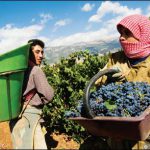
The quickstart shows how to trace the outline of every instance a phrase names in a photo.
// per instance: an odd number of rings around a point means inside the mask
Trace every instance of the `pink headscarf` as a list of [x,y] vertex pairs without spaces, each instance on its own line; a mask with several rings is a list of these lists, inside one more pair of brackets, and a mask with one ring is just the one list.
[[131,15],[126,17],[117,24],[117,28],[118,30],[118,26],[121,25],[131,31],[135,38],[136,38],[140,41],[139,42],[135,42],[133,43],[124,41],[120,41],[122,47],[124,51],[126,56],[129,58],[143,58],[149,55],[150,53],[150,20],[146,17],[141,15],[137,15]]

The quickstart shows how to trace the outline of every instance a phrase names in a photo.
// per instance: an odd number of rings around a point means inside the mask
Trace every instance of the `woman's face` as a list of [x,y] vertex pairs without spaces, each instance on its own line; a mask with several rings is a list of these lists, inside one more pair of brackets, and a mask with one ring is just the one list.
[[32,60],[36,65],[40,65],[43,59],[44,55],[42,54],[44,54],[43,49],[40,45],[36,45],[32,47]]
[[122,26],[119,26],[118,31],[119,29],[120,36],[119,40],[122,41],[131,42],[132,43],[140,41],[139,40],[135,38],[133,34],[131,33],[133,32],[129,32],[131,31],[126,28]]

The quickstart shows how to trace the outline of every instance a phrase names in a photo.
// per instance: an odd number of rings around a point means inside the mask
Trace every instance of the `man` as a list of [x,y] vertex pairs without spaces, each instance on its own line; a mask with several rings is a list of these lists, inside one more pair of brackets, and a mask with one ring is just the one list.
[[44,46],[44,42],[38,39],[33,39],[28,41],[31,45],[30,44],[29,61],[29,66],[25,73],[25,75],[23,87],[23,100],[22,102],[23,106],[21,114],[21,118],[16,120],[12,120],[10,124],[12,132],[12,136],[13,144],[14,149],[47,149],[47,148],[44,136],[42,132],[39,120],[40,120],[43,106],[51,101],[54,95],[54,92],[52,88],[49,84],[44,73],[39,66],[42,62],[44,51],[43,52]]

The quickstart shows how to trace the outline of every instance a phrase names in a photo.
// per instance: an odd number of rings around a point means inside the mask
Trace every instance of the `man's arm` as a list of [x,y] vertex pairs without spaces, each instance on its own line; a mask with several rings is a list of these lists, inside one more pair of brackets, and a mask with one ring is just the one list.
[[53,89],[48,82],[46,77],[44,73],[41,69],[42,68],[37,67],[37,69],[34,75],[34,81],[36,89],[39,94],[39,95],[41,98],[41,99],[45,104],[52,100],[52,99],[54,96],[54,91]]

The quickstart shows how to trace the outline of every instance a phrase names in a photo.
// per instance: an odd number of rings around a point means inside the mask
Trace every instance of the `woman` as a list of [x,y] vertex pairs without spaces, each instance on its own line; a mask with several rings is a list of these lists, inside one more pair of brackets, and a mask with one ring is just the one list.
[[[117,29],[120,34],[120,36],[119,40],[123,50],[112,54],[107,64],[104,68],[104,69],[109,68],[117,68],[121,71],[120,72],[108,77],[104,76],[96,81],[96,84],[100,85],[101,84],[105,84],[110,81],[109,80],[121,81],[125,80],[128,81],[132,81],[136,82],[137,81],[150,83],[150,20],[146,17],[142,15],[140,15],[134,14],[136,15],[131,15],[126,17],[120,21],[117,25]],[[123,141],[119,141],[118,139],[113,139],[109,138],[107,142],[110,148],[115,149],[119,148],[120,149],[150,149],[150,144],[148,139],[145,141],[131,141],[127,140]]]
[[[117,24],[117,28],[120,34],[120,36],[119,40],[124,51],[120,51],[112,54],[107,64],[103,69],[115,67],[119,68],[121,72],[114,75],[111,77],[120,80],[126,79],[128,81],[145,81],[149,83],[150,83],[150,56],[149,58],[150,50],[150,21],[147,17],[140,15],[131,15],[127,17],[126,17]],[[107,78],[108,77],[103,77],[103,79],[99,79],[96,83],[97,84],[101,84],[106,82]]]
[[41,64],[43,57],[43,53],[44,45],[43,41],[36,39],[32,39],[27,42],[31,44],[30,47],[29,62],[29,66],[25,74],[23,90],[23,106],[21,114],[21,118],[19,120],[15,120],[11,121],[12,133],[12,137],[14,149],[47,149],[44,136],[42,132],[41,127],[39,121],[41,117],[42,109],[43,105],[50,102],[54,96],[54,92],[52,88],[49,84],[47,80],[45,75],[39,66]]

